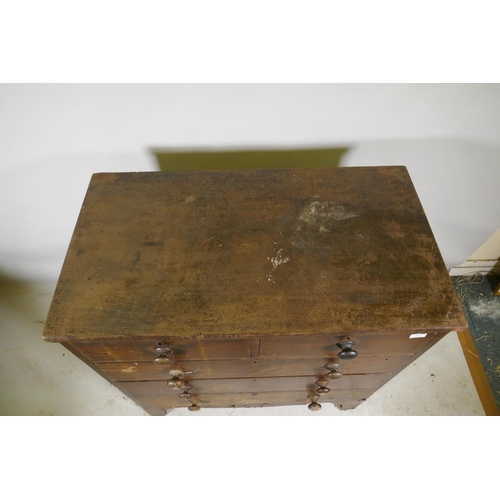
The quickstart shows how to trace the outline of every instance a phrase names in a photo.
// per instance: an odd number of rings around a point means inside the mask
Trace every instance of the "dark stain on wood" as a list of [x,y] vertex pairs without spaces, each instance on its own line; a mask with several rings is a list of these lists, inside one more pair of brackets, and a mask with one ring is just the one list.
[[[440,254],[405,167],[370,167],[364,168],[267,170],[230,172],[159,172],[94,175],[66,259],[45,330],[45,339],[119,338],[174,334],[180,336],[265,335],[417,328],[423,324],[452,329],[466,326]],[[76,260],[71,249],[84,251]]]

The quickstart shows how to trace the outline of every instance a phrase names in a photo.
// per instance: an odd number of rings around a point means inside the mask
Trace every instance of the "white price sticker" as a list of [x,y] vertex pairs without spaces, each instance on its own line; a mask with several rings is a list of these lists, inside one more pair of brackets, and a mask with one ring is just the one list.
[[423,338],[427,336],[427,333],[414,333],[409,336],[410,339],[419,338]]

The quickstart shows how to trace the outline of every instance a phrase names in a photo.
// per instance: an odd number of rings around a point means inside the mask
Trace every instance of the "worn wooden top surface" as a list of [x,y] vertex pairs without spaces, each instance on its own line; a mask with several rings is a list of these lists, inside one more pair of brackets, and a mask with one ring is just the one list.
[[296,169],[220,172],[163,172],[94,174],[67,254],[46,323],[45,340],[136,338],[165,336],[210,337],[322,333],[446,329],[462,329],[466,324],[458,299],[409,176],[405,167],[361,167],[353,168]]

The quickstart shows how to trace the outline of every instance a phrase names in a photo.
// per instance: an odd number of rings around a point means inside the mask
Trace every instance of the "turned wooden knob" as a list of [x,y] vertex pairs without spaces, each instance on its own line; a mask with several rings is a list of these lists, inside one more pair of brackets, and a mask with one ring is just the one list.
[[317,402],[313,402],[308,405],[308,409],[312,411],[318,411],[323,407]]
[[335,370],[333,370],[324,376],[330,380],[335,380],[340,378],[344,375],[342,373]]
[[167,366],[171,364],[172,362],[173,361],[169,358],[165,356],[158,356],[160,357],[156,357],[153,362],[155,365],[162,366]]
[[326,387],[329,383],[329,381],[327,380],[319,380],[315,383],[318,387],[317,391],[316,389],[317,394],[325,394],[330,392],[330,388]]
[[190,406],[189,405],[188,410],[191,411],[195,412],[200,410],[200,407],[198,405],[194,404]]
[[181,368],[174,368],[169,370],[169,374],[173,377],[179,377],[183,375],[185,375],[186,372]]
[[178,378],[178,377],[174,377],[166,382],[169,388],[177,390],[185,387],[185,381]]
[[158,347],[154,349],[155,354],[159,355],[160,356],[168,356],[173,354],[174,352],[172,348],[168,347]]
[[174,353],[173,349],[169,347],[158,347],[154,349],[154,351],[157,356],[154,360],[154,364],[160,366],[165,366],[169,365],[173,362],[172,361],[168,356]]
[[340,369],[340,365],[337,360],[335,360],[330,363],[326,365],[325,366],[326,369],[330,371],[335,371]]
[[358,354],[356,350],[351,349],[355,346],[355,342],[351,341],[344,341],[337,344],[337,345],[341,350],[342,351],[338,353],[338,357],[343,360],[350,360],[356,358]]

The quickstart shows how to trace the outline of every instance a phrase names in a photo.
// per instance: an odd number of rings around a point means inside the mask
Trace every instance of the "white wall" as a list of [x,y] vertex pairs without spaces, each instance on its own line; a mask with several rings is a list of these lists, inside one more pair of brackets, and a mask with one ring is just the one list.
[[408,167],[448,267],[461,263],[500,227],[500,205],[497,194],[500,178],[500,85],[394,85],[0,85],[0,270],[19,278],[53,280],[57,278],[90,177],[92,172],[156,170],[156,165],[149,149],[155,147],[266,147],[322,145],[347,145],[352,148],[344,160],[344,165],[377,165],[402,164]]
[[500,260],[500,228],[478,249],[470,256],[468,260]]

